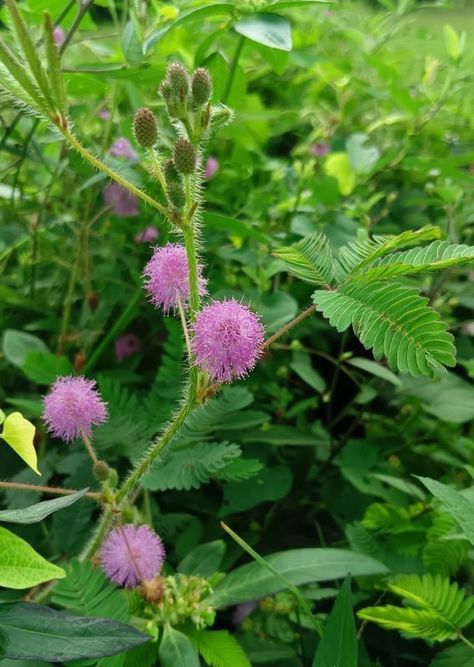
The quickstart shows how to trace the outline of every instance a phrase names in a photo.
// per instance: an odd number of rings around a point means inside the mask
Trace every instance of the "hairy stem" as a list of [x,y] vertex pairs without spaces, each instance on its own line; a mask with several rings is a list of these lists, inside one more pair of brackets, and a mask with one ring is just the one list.
[[[0,481],[0,488],[8,488],[31,491],[56,495],[63,495],[65,496],[77,493],[77,489],[69,489],[37,485],[17,482],[8,482]],[[101,500],[101,494],[96,492],[86,492],[83,496],[96,500]]]
[[157,210],[173,222],[176,222],[172,214],[168,209],[146,193],[123,177],[112,169],[83,146],[70,130],[66,129],[60,129],[67,142],[88,162],[96,169],[104,173],[117,183],[153,208]]
[[278,339],[302,321],[308,316],[312,314],[316,311],[316,305],[312,305],[297,316],[292,320],[285,325],[266,340],[264,344],[264,348],[268,348]]
[[105,537],[108,532],[112,522],[113,514],[111,509],[107,508],[100,519],[96,531],[79,556],[79,560],[83,562],[90,558],[92,558],[101,545]]
[[83,434],[82,433],[82,438],[87,451],[94,465],[95,465],[96,467],[99,462],[97,455],[90,439],[87,435]]

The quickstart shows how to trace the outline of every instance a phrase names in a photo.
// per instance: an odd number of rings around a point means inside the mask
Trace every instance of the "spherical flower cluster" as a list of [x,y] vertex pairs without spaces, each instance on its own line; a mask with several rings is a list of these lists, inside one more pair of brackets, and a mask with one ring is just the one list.
[[211,180],[215,174],[219,169],[220,165],[218,161],[214,156],[210,156],[207,161],[204,172],[203,176],[205,180]]
[[136,234],[134,238],[135,243],[151,243],[155,241],[159,238],[159,231],[156,227],[152,226],[148,226],[141,231]]
[[101,553],[101,565],[107,577],[116,584],[127,587],[135,587],[143,581],[150,580],[160,572],[165,559],[165,551],[161,540],[157,534],[146,525],[137,526],[129,524],[124,526],[118,526],[112,530],[102,546]]
[[141,347],[140,339],[136,335],[132,333],[127,333],[122,335],[115,340],[115,353],[118,360],[122,360],[140,351]]
[[59,377],[51,388],[43,403],[44,407],[43,418],[49,431],[53,436],[69,441],[82,436],[91,437],[93,425],[98,425],[107,420],[107,408],[96,387],[96,382],[81,376],[76,377]]
[[109,150],[110,154],[115,157],[122,157],[127,158],[133,160],[138,158],[137,154],[126,137],[120,137],[112,144]]
[[[187,305],[190,290],[188,265],[185,247],[179,244],[169,243],[163,247],[155,247],[154,254],[145,267],[143,274],[145,281],[145,288],[150,298],[151,303],[157,308],[162,308],[165,313],[178,308],[180,298],[183,305]],[[203,296],[206,292],[206,280],[201,276],[202,268],[199,264],[198,269],[198,281],[199,293]]]
[[119,217],[128,217],[138,215],[138,201],[135,195],[130,192],[117,183],[113,182],[104,189],[104,199],[105,203],[111,206],[112,212]]
[[192,345],[197,364],[208,373],[211,378],[220,382],[229,382],[234,378],[240,378],[246,375],[255,365],[262,352],[264,337],[264,329],[259,317],[246,306],[241,304],[234,299],[223,301],[215,301],[206,306],[202,311],[198,313],[194,327],[194,337]]

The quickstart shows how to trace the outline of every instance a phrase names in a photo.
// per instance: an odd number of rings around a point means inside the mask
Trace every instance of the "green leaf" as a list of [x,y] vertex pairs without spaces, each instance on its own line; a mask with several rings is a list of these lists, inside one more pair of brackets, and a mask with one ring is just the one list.
[[66,574],[62,568],[48,562],[40,555],[25,541],[4,528],[0,526],[0,586],[15,589],[25,589],[53,579],[63,578]]
[[44,16],[44,34],[47,60],[48,70],[48,79],[51,86],[51,90],[55,104],[62,116],[66,116],[66,98],[60,60],[60,48],[55,44],[53,31],[54,27],[50,15],[46,12]]
[[249,39],[265,46],[289,52],[292,48],[291,27],[289,21],[284,17],[271,13],[256,13],[239,21],[234,25],[234,29],[240,34]]
[[166,35],[173,30],[184,25],[198,21],[202,22],[216,17],[227,16],[232,16],[234,12],[234,7],[233,3],[221,3],[217,2],[209,6],[204,6],[182,14],[163,28],[159,30],[152,32],[144,42],[143,47],[144,53],[147,54],[154,44],[160,41]]
[[325,286],[329,285],[333,280],[333,268],[334,260],[327,237],[321,233],[316,233],[307,237],[292,246],[280,248],[274,251],[274,255],[285,265],[286,270],[300,279],[310,283]]
[[[11,50],[7,44],[0,40],[0,59],[10,76],[19,84],[19,95],[39,113],[46,116],[48,112],[48,106],[47,102],[28,71],[18,59],[17,55]],[[0,82],[9,78],[6,72],[2,72],[0,67]]]
[[18,509],[4,510],[0,511],[0,522],[6,522],[20,524],[30,524],[39,522],[51,514],[61,509],[69,506],[76,502],[86,494],[89,488],[85,488],[77,492],[50,500],[40,502],[24,508]]
[[236,236],[240,238],[252,238],[264,243],[268,243],[268,237],[259,230],[251,226],[251,223],[224,215],[214,211],[205,211],[203,214],[203,218],[206,225],[214,229],[225,232],[229,236]]
[[22,367],[25,361],[26,354],[30,350],[35,350],[48,353],[48,349],[41,339],[33,335],[20,331],[11,329],[7,329],[4,333],[2,346],[4,355],[8,361],[18,367]]
[[137,35],[134,24],[133,22],[129,21],[125,26],[121,36],[121,44],[122,52],[127,63],[132,66],[138,66],[142,63],[144,56],[142,46]]
[[226,547],[224,540],[214,540],[214,541],[198,545],[178,564],[177,571],[188,575],[193,575],[208,578],[218,570],[222,562]]
[[186,635],[166,624],[164,628],[159,650],[160,667],[200,667],[198,654],[190,640]]
[[472,648],[461,643],[450,647],[438,653],[432,663],[430,663],[430,667],[474,667],[474,653]]
[[433,641],[445,641],[456,636],[450,623],[433,612],[409,608],[405,609],[391,605],[381,607],[368,607],[361,610],[357,613],[358,617],[365,621],[369,621],[374,622],[386,629],[393,630],[398,630],[411,636],[411,637],[424,638]]
[[325,624],[323,637],[318,646],[313,662],[313,667],[358,667],[358,644],[352,606],[350,579],[348,575],[341,587],[331,612]]
[[340,152],[331,154],[327,157],[324,165],[324,169],[327,175],[336,179],[339,191],[341,194],[346,196],[352,193],[356,184],[356,176],[347,153]]
[[365,371],[388,382],[398,387],[402,386],[402,383],[398,377],[388,369],[378,363],[365,358],[353,357],[347,361],[348,364]]
[[352,324],[355,333],[366,349],[372,349],[376,360],[380,360],[384,355],[392,369],[413,375],[433,375],[445,369],[443,365],[455,366],[455,349],[452,336],[447,330],[447,325],[442,322],[437,312],[428,306],[428,298],[420,296],[418,289],[399,284],[391,284],[373,281],[366,284],[346,284],[333,291],[316,291],[313,295],[313,301],[328,320],[339,332],[344,331]]
[[467,539],[474,545],[474,504],[456,490],[431,478],[419,476],[414,476],[441,502],[442,508],[451,515],[462,529]]
[[101,569],[93,566],[90,562],[82,562],[73,558],[66,569],[66,577],[55,586],[52,598],[54,604],[81,614],[80,615],[109,617],[115,620],[125,622],[129,621],[128,602],[124,591],[115,587],[105,576]]
[[380,156],[379,150],[373,146],[365,146],[369,140],[369,136],[364,133],[354,133],[346,140],[346,148],[352,167],[356,173],[365,174],[369,173],[378,161]]
[[242,481],[247,480],[255,476],[263,467],[263,463],[257,459],[252,459],[240,458],[232,461],[227,465],[216,473],[214,476],[218,479],[226,481]]
[[[367,556],[346,550],[332,549],[305,548],[285,551],[266,556],[267,562],[296,586],[307,583],[343,578],[349,573],[353,576],[365,576],[387,574],[388,570],[382,563]],[[257,563],[249,563],[234,570],[225,577],[216,587],[214,592],[208,599],[209,603],[217,607],[228,606],[273,594],[283,588],[280,580]]]
[[152,638],[127,625],[106,618],[88,618],[66,614],[41,605],[25,603],[0,604],[0,630],[7,638],[5,657],[20,660],[43,660],[47,662],[64,662],[72,660],[97,658],[117,654],[148,641]]
[[369,264],[365,263],[362,267],[358,267],[350,276],[349,280],[361,280],[365,281],[386,279],[403,276],[414,275],[421,272],[436,271],[474,262],[474,247],[465,245],[451,244],[447,241],[439,241],[439,240],[421,248],[413,248],[407,251],[393,253],[375,260]]
[[7,416],[3,423],[3,429],[0,436],[36,474],[41,475],[37,467],[37,455],[33,440],[34,442],[35,429],[34,425],[23,417],[20,412],[13,412]]
[[425,411],[439,419],[449,423],[460,424],[470,421],[474,418],[474,386],[453,373],[448,373],[447,375],[432,379],[403,377],[403,392],[408,395],[419,397],[422,401],[422,406]]
[[50,385],[56,380],[58,376],[65,376],[73,374],[73,367],[69,360],[64,356],[57,356],[49,352],[42,351],[35,349],[29,349],[26,353],[22,367],[22,370],[29,379],[38,384],[45,385]]
[[459,36],[455,29],[449,24],[444,25],[444,34],[446,51],[450,59],[454,62],[459,61],[464,52],[466,37],[465,31]]
[[293,479],[291,469],[287,466],[280,465],[273,467],[265,467],[255,476],[250,479],[239,482],[231,482],[225,486],[223,503],[220,516],[227,516],[238,512],[242,512],[252,508],[264,502],[279,500],[284,497],[290,492]]
[[293,360],[290,366],[295,373],[312,388],[319,393],[323,393],[326,388],[326,384],[324,380],[312,366],[311,357],[307,352],[293,352]]
[[198,650],[206,663],[212,667],[251,667],[251,663],[240,645],[234,637],[227,630],[212,631],[208,631],[192,629],[188,635],[196,649]]

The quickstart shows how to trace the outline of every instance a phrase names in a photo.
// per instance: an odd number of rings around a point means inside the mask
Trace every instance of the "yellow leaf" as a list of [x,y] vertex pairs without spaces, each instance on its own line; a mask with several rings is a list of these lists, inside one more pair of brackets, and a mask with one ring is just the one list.
[[339,192],[343,195],[349,195],[354,189],[356,182],[356,177],[347,153],[333,153],[327,157],[324,167],[325,171],[328,175],[333,177],[337,180]]
[[3,430],[0,437],[4,439],[36,474],[41,475],[37,467],[37,455],[33,443],[35,428],[33,424],[26,419],[18,412],[14,412],[7,416],[3,424]]

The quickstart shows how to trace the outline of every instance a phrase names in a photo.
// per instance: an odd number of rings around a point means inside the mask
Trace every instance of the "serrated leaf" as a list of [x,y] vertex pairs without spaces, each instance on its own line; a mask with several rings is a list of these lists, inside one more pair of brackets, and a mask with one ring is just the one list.
[[391,284],[374,281],[366,284],[346,284],[333,291],[316,291],[313,295],[313,301],[321,312],[340,333],[352,325],[355,333],[365,347],[373,350],[374,358],[378,360],[385,356],[392,369],[413,375],[433,375],[443,370],[445,365],[455,366],[455,349],[452,336],[436,311],[428,306],[428,299],[419,295],[418,289],[399,284]]
[[5,510],[0,511],[0,522],[5,522],[21,524],[29,524],[36,523],[41,521],[51,514],[59,510],[69,506],[75,503],[87,493],[88,487],[75,493],[50,500],[40,502],[24,508],[19,509]]
[[333,265],[334,261],[327,237],[321,233],[316,233],[307,237],[292,246],[280,248],[274,251],[274,255],[283,263],[288,271],[300,279],[312,284],[323,285],[330,285],[333,279]]
[[4,528],[0,526],[0,586],[15,589],[25,589],[53,579],[59,579],[65,577],[65,571],[61,568],[48,562],[40,555],[25,541]]
[[213,631],[192,629],[188,634],[192,642],[203,658],[207,665],[211,667],[251,667],[251,663],[237,640],[226,630]]
[[106,618],[88,618],[66,614],[41,605],[26,603],[0,604],[0,630],[7,638],[5,656],[17,660],[42,660],[55,663],[82,659],[99,658],[103,656],[114,655],[149,641],[152,638],[127,625]]
[[263,467],[263,463],[257,459],[251,459],[239,458],[232,461],[214,475],[218,479],[226,481],[242,481],[250,479],[259,473]]
[[313,667],[358,667],[358,644],[352,606],[352,601],[349,576],[347,577],[340,589],[336,600],[324,627],[324,635],[318,646],[313,662]]
[[7,416],[3,424],[3,429],[0,436],[36,474],[41,475],[37,467],[37,454],[33,442],[34,441],[35,429],[34,425],[23,417],[20,412],[14,412]]

